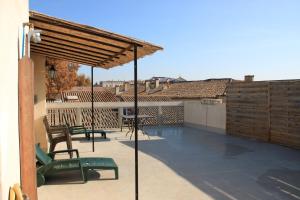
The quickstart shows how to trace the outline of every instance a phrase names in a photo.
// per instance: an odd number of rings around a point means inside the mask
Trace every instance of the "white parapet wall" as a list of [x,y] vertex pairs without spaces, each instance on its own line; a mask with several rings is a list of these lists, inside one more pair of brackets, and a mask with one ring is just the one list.
[[190,125],[194,126],[211,128],[218,129],[222,132],[225,132],[226,126],[226,104],[224,103],[208,104],[202,101],[185,101],[184,104],[184,122],[186,125]]
[[1,71],[0,76],[0,92],[1,96],[0,105],[0,199],[6,200],[8,197],[9,187],[16,183],[20,183],[20,176],[19,135],[18,122],[19,118],[18,113],[18,59],[18,50],[22,49],[18,46],[22,41],[22,31],[23,23],[28,22],[29,16],[28,0],[0,0],[0,42],[1,46],[0,51],[0,67]]

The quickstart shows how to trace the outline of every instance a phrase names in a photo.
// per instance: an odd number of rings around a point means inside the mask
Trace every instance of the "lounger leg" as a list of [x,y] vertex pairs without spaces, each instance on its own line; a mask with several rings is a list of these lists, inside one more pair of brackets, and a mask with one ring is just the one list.
[[115,179],[118,179],[119,178],[118,169],[119,168],[115,168],[114,170],[115,172]]
[[51,143],[50,145],[49,152],[53,152],[55,148],[56,144],[57,143]]
[[37,187],[39,187],[45,184],[45,177],[39,172],[37,172]]
[[[67,144],[67,148],[68,150],[72,149],[72,142],[67,140],[66,143]],[[73,152],[69,152],[70,159],[71,158],[73,157]]]
[[135,133],[131,132],[130,139],[131,141],[132,135]]
[[87,182],[88,178],[88,169],[85,169],[85,167],[82,171],[82,175],[84,183]]
[[129,120],[127,120],[128,131],[129,130],[130,132],[131,129],[130,125],[131,121]]

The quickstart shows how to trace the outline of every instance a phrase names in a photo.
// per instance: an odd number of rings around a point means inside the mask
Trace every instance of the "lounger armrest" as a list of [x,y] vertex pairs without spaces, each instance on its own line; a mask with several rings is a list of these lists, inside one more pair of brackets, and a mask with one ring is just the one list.
[[69,130],[71,133],[82,132],[87,133],[87,129],[83,126],[71,126],[70,128],[69,126]]
[[79,158],[79,154],[78,149],[68,149],[66,150],[62,150],[54,151],[50,153],[49,152],[49,156],[53,158],[54,160],[55,155],[59,153],[66,153],[75,152],[77,157],[78,158]]
[[73,131],[80,130],[85,130],[87,129],[83,126],[71,126],[70,125],[69,130],[75,130]]
[[50,126],[50,129],[54,130],[57,129],[64,129],[68,127],[65,125],[57,125],[55,126]]
[[74,126],[70,126],[70,128],[84,128],[84,129],[86,128],[82,125],[76,125]]

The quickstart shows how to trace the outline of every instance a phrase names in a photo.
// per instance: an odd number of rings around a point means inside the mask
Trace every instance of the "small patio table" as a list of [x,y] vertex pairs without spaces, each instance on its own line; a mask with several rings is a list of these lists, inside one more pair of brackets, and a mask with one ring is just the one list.
[[[143,135],[147,135],[150,140],[150,136],[147,134],[148,133],[144,131],[144,127],[145,123],[144,125],[145,120],[149,119],[154,118],[154,116],[148,115],[139,115],[137,116],[138,120],[138,130],[141,130],[143,134]],[[136,115],[123,115],[122,118],[122,122],[123,124],[123,120],[127,120],[129,122],[128,126],[129,130],[127,131],[126,136],[127,136],[130,131],[131,133],[130,138],[130,140],[132,136],[135,128],[134,124],[135,116]]]

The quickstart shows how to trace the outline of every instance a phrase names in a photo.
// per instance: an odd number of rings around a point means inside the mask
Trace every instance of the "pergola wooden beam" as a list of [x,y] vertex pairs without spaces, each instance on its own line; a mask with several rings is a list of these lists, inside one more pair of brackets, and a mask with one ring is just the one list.
[[67,46],[54,43],[45,41],[43,41],[43,44],[39,44],[33,43],[30,45],[35,46],[40,46],[48,48],[46,47],[56,48],[60,49],[74,52],[79,53],[84,55],[88,55],[97,57],[101,58],[106,59],[110,57],[110,55],[105,55],[89,51],[82,50],[81,48],[78,48]]
[[128,48],[121,51],[117,53],[116,53],[103,61],[99,63],[100,66],[106,62],[114,59],[121,55],[125,52],[127,52],[125,51],[130,49],[131,51],[131,49],[133,46],[134,45],[130,45]]
[[98,63],[100,61],[89,57],[83,56],[79,56],[76,54],[72,53],[68,53],[68,54],[62,51],[51,50],[39,47],[34,47],[36,46],[32,47],[32,49],[36,51],[40,51],[51,54],[52,53],[57,55],[66,56],[73,57],[73,58],[82,60],[89,61],[94,63],[94,62]]
[[46,35],[42,33],[41,35],[42,37],[42,41],[46,41],[59,43],[63,45],[67,45],[72,46],[83,49],[89,51],[93,51],[106,54],[110,54],[111,55],[116,53],[119,51],[108,50],[110,49],[105,49],[93,44],[94,45],[91,45],[79,42],[73,40],[69,40],[64,38],[59,38],[48,35]]
[[119,52],[119,51],[124,49],[125,48],[113,45],[108,45],[101,43],[103,42],[95,41],[90,39],[86,39],[79,36],[75,36],[68,34],[63,33],[54,31],[53,30],[43,29],[40,28],[35,26],[35,29],[43,30],[42,35],[51,36],[56,39],[63,38],[66,40],[70,41],[74,41],[78,43],[89,44],[87,45],[98,47],[103,49],[107,49],[111,51],[114,51]]
[[88,65],[91,66],[96,66],[97,64],[96,62],[89,60],[87,60],[75,57],[68,55],[66,55],[58,53],[50,52],[46,52],[42,50],[38,50],[33,48],[33,49],[30,50],[34,53],[35,53],[47,56],[47,57],[60,59],[63,60],[70,61],[75,63]]
[[42,44],[44,45],[38,44],[31,44],[31,47],[39,47],[45,50],[52,50],[69,54],[79,56],[88,58],[93,59],[98,58],[98,60],[105,60],[108,58],[106,57],[100,56],[96,54],[96,55],[89,52],[82,52],[78,50],[74,50],[63,47],[57,47],[50,45],[46,44],[48,45]]
[[[94,38],[99,39],[100,37],[102,41],[107,43],[109,44],[113,43],[121,46],[125,44],[129,45],[135,42],[127,37],[124,37],[124,39],[117,37],[113,36],[117,34],[107,32],[107,31],[100,30],[93,27],[66,21],[67,20],[54,20],[50,21],[42,16],[38,16],[40,17],[34,19],[36,27],[37,26],[43,26],[43,23],[46,23],[47,26],[52,26],[56,28],[56,30],[60,30],[58,29],[61,28],[61,30],[67,31],[70,33],[74,33],[75,35],[79,33],[80,35]],[[137,44],[138,47],[142,47],[144,45],[140,44]]]
[[51,25],[52,24],[41,23],[36,20],[32,20],[32,21],[37,29],[41,29],[46,31],[48,32],[57,33],[61,33],[69,36],[86,40],[94,42],[107,46],[109,46],[121,49],[126,48],[131,43],[124,43],[116,41],[109,39],[103,38],[92,34],[88,34],[84,32],[79,31],[75,31],[72,29],[67,28],[59,26]]

